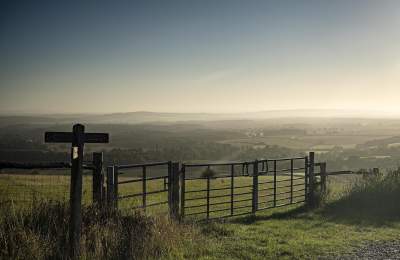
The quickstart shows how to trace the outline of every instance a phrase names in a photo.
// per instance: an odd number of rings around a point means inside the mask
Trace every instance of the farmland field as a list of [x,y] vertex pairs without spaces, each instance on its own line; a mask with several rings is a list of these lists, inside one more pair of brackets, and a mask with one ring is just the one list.
[[383,139],[389,137],[386,135],[359,135],[355,134],[341,135],[323,135],[294,135],[293,136],[283,135],[256,137],[252,137],[236,139],[232,139],[221,141],[221,143],[234,145],[237,146],[254,146],[262,144],[269,145],[274,145],[286,147],[294,149],[313,150],[329,150],[336,146],[339,146],[345,148],[354,148],[358,145],[366,142],[372,140],[376,140]]
[[[0,192],[1,196],[0,201],[1,203],[13,201],[15,206],[22,206],[27,205],[34,200],[68,201],[70,192],[70,175],[68,174],[69,170],[48,170],[50,171],[33,172],[22,171],[14,172],[16,171],[4,172],[0,176]],[[92,200],[92,174],[85,174],[83,177],[83,204],[89,204]]]

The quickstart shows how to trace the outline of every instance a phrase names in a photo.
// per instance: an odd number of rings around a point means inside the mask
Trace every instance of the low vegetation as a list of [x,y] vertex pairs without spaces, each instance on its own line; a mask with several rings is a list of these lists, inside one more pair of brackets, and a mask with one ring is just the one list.
[[330,216],[334,216],[355,221],[364,221],[380,223],[392,220],[396,220],[400,219],[400,205],[397,200],[400,196],[400,169],[396,170],[390,170],[385,174],[366,174],[356,182],[355,182],[344,191],[341,198],[329,204],[326,208],[326,214]]
[[[395,203],[400,194],[400,175],[399,170],[380,175],[357,177],[338,176],[329,179],[328,187],[330,192],[318,209],[310,209],[295,205],[279,209],[260,211],[254,216],[240,217],[206,223],[191,224],[177,223],[159,215],[147,216],[139,212],[129,211],[110,213],[99,211],[91,207],[85,207],[83,213],[82,257],[90,259],[227,259],[315,259],[323,257],[334,258],[362,246],[371,243],[400,239],[400,207]],[[52,258],[64,258],[68,247],[68,208],[64,203],[34,201],[29,207],[19,208],[10,204],[2,205],[0,215],[0,258],[24,259],[29,258],[45,259]]]
[[[89,259],[134,259],[183,258],[182,254],[186,239],[192,240],[192,233],[190,226],[179,225],[165,217],[150,217],[137,212],[125,215],[115,212],[100,211],[92,207],[85,207],[83,211],[83,224],[81,246],[82,258]],[[48,201],[46,202],[35,202],[29,207],[22,209],[16,209],[11,206],[1,208],[0,233],[0,259],[63,259],[68,253],[68,235],[69,221],[68,206],[62,203]]]

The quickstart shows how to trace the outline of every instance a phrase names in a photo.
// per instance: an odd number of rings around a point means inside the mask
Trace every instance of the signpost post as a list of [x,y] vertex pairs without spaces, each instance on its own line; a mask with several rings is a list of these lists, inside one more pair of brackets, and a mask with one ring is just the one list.
[[45,143],[72,143],[71,152],[71,174],[70,197],[70,228],[69,232],[70,252],[70,257],[74,259],[79,258],[80,250],[81,220],[82,185],[83,154],[84,144],[87,143],[109,143],[109,135],[106,133],[84,133],[84,126],[80,124],[75,124],[72,132],[45,132]]

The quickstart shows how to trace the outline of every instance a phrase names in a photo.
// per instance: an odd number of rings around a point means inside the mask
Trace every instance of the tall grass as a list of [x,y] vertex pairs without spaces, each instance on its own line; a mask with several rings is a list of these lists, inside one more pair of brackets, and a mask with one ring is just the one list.
[[[183,258],[184,239],[192,235],[187,226],[177,224],[166,217],[149,217],[135,211],[128,215],[123,215],[117,211],[111,213],[104,211],[100,211],[93,207],[83,207],[81,247],[81,254],[83,259],[138,259]],[[67,205],[57,202],[33,202],[32,205],[23,209],[15,208],[11,205],[3,206],[0,211],[0,259],[66,259],[68,250],[69,209]]]
[[384,174],[366,174],[361,178],[350,186],[340,199],[330,204],[327,209],[327,212],[332,215],[338,215],[351,218],[354,220],[365,219],[382,221],[381,220],[400,219],[400,205],[399,201],[400,195],[400,169],[397,170],[391,170]]

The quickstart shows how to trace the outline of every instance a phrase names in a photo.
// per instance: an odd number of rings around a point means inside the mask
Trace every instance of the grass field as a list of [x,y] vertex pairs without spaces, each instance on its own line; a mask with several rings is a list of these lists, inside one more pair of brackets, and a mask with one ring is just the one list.
[[235,219],[225,223],[213,223],[202,227],[203,233],[207,240],[207,245],[200,248],[203,250],[195,250],[187,253],[187,258],[212,259],[315,259],[321,257],[333,257],[349,252],[358,246],[376,241],[395,240],[400,239],[400,222],[393,222],[382,225],[378,225],[363,223],[349,223],[345,220],[330,218],[319,211],[305,212],[300,208],[291,208],[266,211],[257,213],[256,217],[244,217]]
[[315,210],[307,210],[302,207],[290,207],[258,212],[255,217],[251,216],[232,219],[223,223],[217,222],[201,227],[209,242],[208,246],[203,247],[204,251],[189,254],[188,258],[221,259],[316,259],[324,258],[333,259],[363,245],[384,241],[400,240],[400,222],[399,207],[391,202],[400,190],[398,185],[399,179],[398,175],[393,178],[388,178],[381,180],[371,180],[363,181],[360,177],[350,176],[345,178],[337,177],[330,178],[329,185],[330,193],[325,205]]
[[[373,220],[360,216],[355,217],[341,213],[350,210],[339,206],[332,207],[351,189],[351,185],[359,181],[358,177],[347,176],[330,177],[328,185],[330,192],[325,206],[314,210],[305,210],[301,204],[256,212],[255,216],[250,215],[214,221],[210,223],[186,224],[189,228],[180,230],[181,234],[174,234],[184,238],[179,247],[180,253],[173,257],[191,259],[316,259],[320,257],[332,258],[352,250],[360,245],[376,241],[395,240],[400,239],[400,222],[398,217],[390,218],[381,217]],[[0,187],[2,192],[6,192],[6,188],[19,187],[14,196],[22,195],[23,182],[44,196],[59,196],[49,187],[55,183],[64,188],[63,197],[68,190],[68,176],[40,175],[20,175],[11,177],[3,173],[0,177]],[[120,194],[128,194],[141,192],[141,183],[121,185]],[[120,207],[125,208],[142,204],[141,197],[133,199],[121,200]],[[186,191],[204,189],[207,181],[197,180],[187,186]],[[211,187],[230,187],[229,178],[211,180]],[[148,182],[148,191],[152,191],[165,188],[163,180]],[[148,203],[159,202],[166,199],[166,192],[149,196]],[[251,177],[236,177],[235,186],[246,186],[251,183]],[[91,201],[90,188],[85,188],[84,201]],[[166,207],[156,207],[152,213],[158,214],[167,210]],[[90,187],[91,182],[90,177],[86,177],[83,186]],[[212,194],[230,194],[228,190],[221,190]],[[195,200],[192,205],[203,204],[205,200]],[[271,177],[260,177],[260,182],[269,181]],[[136,177],[129,176],[120,178],[120,180],[128,180]],[[196,196],[203,197],[205,192],[199,192]],[[288,179],[287,176],[279,176],[280,180]],[[24,194],[23,200],[32,198]],[[169,253],[165,255],[167,259]]]
[[[69,170],[48,170],[34,173],[26,171],[12,172],[7,173],[7,172],[0,174],[0,193],[1,195],[0,202],[14,201],[14,205],[19,206],[23,206],[30,203],[34,200],[43,200],[68,201],[70,192],[70,176],[68,173]],[[85,174],[83,177],[83,204],[90,204],[92,200],[92,174]]]

